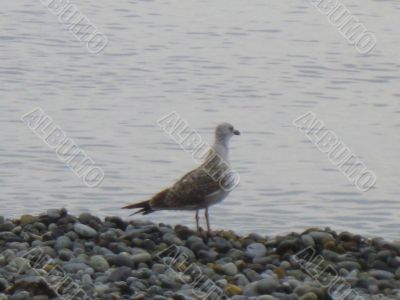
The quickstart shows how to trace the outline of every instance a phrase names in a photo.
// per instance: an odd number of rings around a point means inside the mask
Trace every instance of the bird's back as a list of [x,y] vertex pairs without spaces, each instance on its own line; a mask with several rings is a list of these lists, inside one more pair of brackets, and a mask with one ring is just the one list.
[[162,209],[176,209],[189,210],[205,208],[213,204],[220,202],[228,193],[221,188],[221,183],[218,176],[226,170],[226,167],[220,166],[215,166],[214,168],[210,168],[211,165],[215,163],[215,159],[214,162],[207,161],[202,165],[186,174],[171,187],[157,194],[152,198],[151,203],[152,207]]

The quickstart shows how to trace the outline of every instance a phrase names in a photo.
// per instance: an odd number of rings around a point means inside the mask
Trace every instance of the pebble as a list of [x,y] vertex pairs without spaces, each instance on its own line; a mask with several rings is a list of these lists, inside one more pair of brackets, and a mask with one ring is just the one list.
[[250,297],[259,295],[259,291],[257,289],[257,282],[252,282],[250,283],[244,287],[243,291],[243,295]]
[[273,296],[269,295],[261,295],[263,296],[259,296],[255,299],[258,300],[276,300],[278,299]]
[[247,254],[251,257],[255,258],[256,257],[262,257],[266,255],[267,251],[266,247],[263,244],[259,243],[252,243],[248,245],[246,249],[246,254]]
[[110,274],[109,279],[112,282],[126,280],[130,277],[132,276],[132,269],[128,267],[124,266],[116,269]]
[[256,283],[256,290],[257,290],[259,294],[267,294],[271,293],[276,290],[279,286],[279,282],[275,279],[271,277],[270,278],[266,278],[261,280]]
[[251,269],[247,269],[246,271],[245,269],[245,274],[250,281],[252,282],[257,281],[262,279],[262,276],[258,273],[255,271]]
[[36,300],[49,300],[49,296],[45,295],[38,295],[36,296],[35,296],[31,299]]
[[215,248],[216,251],[219,252],[225,253],[232,249],[232,243],[228,240],[224,238],[220,237],[215,237],[212,239],[214,240],[209,243],[211,247]]
[[3,240],[9,242],[21,242],[23,239],[14,233],[12,232],[0,232],[0,240]]
[[315,247],[315,242],[312,236],[308,234],[304,234],[306,235],[302,235],[301,238],[302,242],[304,243],[305,247]]
[[36,222],[38,219],[39,218],[31,215],[24,215],[20,217],[20,221],[21,225],[25,225]]
[[337,268],[343,268],[350,271],[356,269],[356,270],[360,270],[361,269],[361,265],[358,262],[354,261],[343,261],[345,262],[340,262],[337,264]]
[[392,273],[384,270],[370,270],[369,273],[372,276],[377,279],[391,279],[395,277],[395,274]]
[[83,237],[90,238],[95,237],[97,234],[96,230],[86,225],[80,223],[76,223],[74,226],[74,229],[76,233]]
[[95,270],[99,272],[104,272],[110,268],[109,264],[105,258],[103,256],[99,255],[95,255],[90,258],[90,260],[89,265]]
[[58,250],[69,248],[71,248],[73,245],[71,239],[67,236],[61,236],[56,239],[55,247],[54,248]]
[[242,289],[238,286],[232,284],[228,284],[225,288],[225,292],[226,292],[228,296],[233,296],[238,295],[242,293]]
[[174,244],[172,245],[179,246],[180,246],[184,244],[182,240],[175,235],[174,233],[168,232],[163,235],[162,240],[168,244],[169,245]]
[[[156,224],[146,221],[125,221],[118,217],[107,217],[105,221],[86,213],[78,217],[71,215],[65,209],[51,210],[39,217],[25,215],[15,220],[6,220],[0,217],[0,300],[47,300],[54,299],[54,292],[44,287],[40,276],[29,271],[29,258],[26,254],[36,246],[46,258],[48,264],[44,267],[46,271],[59,270],[71,277],[91,299],[117,299],[196,300],[191,283],[202,278],[222,291],[233,300],[314,300],[329,299],[328,289],[309,276],[316,273],[315,264],[323,260],[323,266],[329,266],[347,283],[372,299],[400,299],[400,243],[386,241],[380,238],[370,239],[346,232],[337,233],[329,229],[309,229],[302,233],[294,233],[273,237],[264,237],[258,233],[240,237],[231,231],[218,231],[209,238],[205,235],[197,236],[195,232],[187,227],[179,225],[174,228],[166,224]],[[293,259],[298,251],[313,250],[304,257],[304,262]],[[168,253],[167,249],[177,250]],[[37,270],[45,275],[44,270]],[[217,298],[215,291],[212,297]],[[314,264],[309,263],[314,259]]]
[[298,299],[300,300],[318,300],[318,298],[316,294],[312,292],[309,292],[305,294]]
[[151,255],[148,252],[144,251],[140,253],[138,253],[132,256],[132,261],[136,263],[146,262],[152,259]]
[[235,264],[233,263],[227,263],[222,266],[222,270],[226,275],[233,276],[237,274],[238,270]]
[[68,273],[77,273],[78,271],[85,270],[89,268],[89,266],[83,263],[80,263],[68,262],[64,264],[63,267]]
[[243,287],[247,285],[248,283],[249,285],[249,280],[247,278],[244,274],[237,274],[236,276],[235,274],[234,281],[238,286]]
[[331,234],[326,232],[316,231],[311,231],[313,232],[309,232],[309,234],[315,241],[320,243],[322,244],[325,242],[329,241],[333,241],[335,240]]
[[1,292],[7,289],[8,285],[9,285],[8,281],[4,278],[0,278],[0,292]]
[[15,293],[8,299],[13,300],[26,300],[30,299],[30,295],[29,292],[25,291],[19,291]]
[[16,226],[13,223],[9,222],[3,222],[5,223],[1,223],[0,226],[0,232],[9,231],[10,231]]

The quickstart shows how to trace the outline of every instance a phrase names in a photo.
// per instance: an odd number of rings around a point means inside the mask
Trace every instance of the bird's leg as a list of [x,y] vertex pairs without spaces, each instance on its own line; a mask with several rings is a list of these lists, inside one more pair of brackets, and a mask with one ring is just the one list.
[[197,233],[200,233],[199,220],[199,210],[196,210],[195,218],[196,222],[196,227]]
[[207,233],[210,234],[211,234],[211,230],[210,226],[209,215],[208,208],[206,208],[205,211],[205,216],[207,227]]

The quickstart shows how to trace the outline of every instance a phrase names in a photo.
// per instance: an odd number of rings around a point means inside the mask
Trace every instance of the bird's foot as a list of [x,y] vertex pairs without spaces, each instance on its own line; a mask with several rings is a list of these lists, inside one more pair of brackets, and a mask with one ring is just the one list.
[[206,236],[209,238],[215,237],[216,235],[216,233],[214,231],[210,230],[209,229],[206,233]]
[[214,233],[207,231],[200,227],[199,230],[196,231],[196,236],[200,237],[202,239],[205,241],[209,238],[215,235],[214,234]]
[[198,227],[196,231],[196,235],[200,237],[204,234],[204,230],[200,227]]

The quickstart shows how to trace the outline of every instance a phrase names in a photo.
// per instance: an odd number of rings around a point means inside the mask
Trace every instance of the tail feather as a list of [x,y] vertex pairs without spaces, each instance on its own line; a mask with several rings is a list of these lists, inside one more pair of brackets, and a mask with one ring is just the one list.
[[121,208],[124,209],[140,209],[132,214],[133,215],[140,213],[144,215],[146,215],[158,210],[167,208],[164,202],[165,198],[169,192],[169,189],[167,188],[158,193],[149,200],[144,201],[137,203],[131,204]]
[[140,214],[138,213],[145,215],[149,214],[155,211],[150,207],[150,200],[146,200],[141,202],[129,205],[122,207],[122,209],[136,209],[140,208],[141,209],[137,211],[130,215]]

